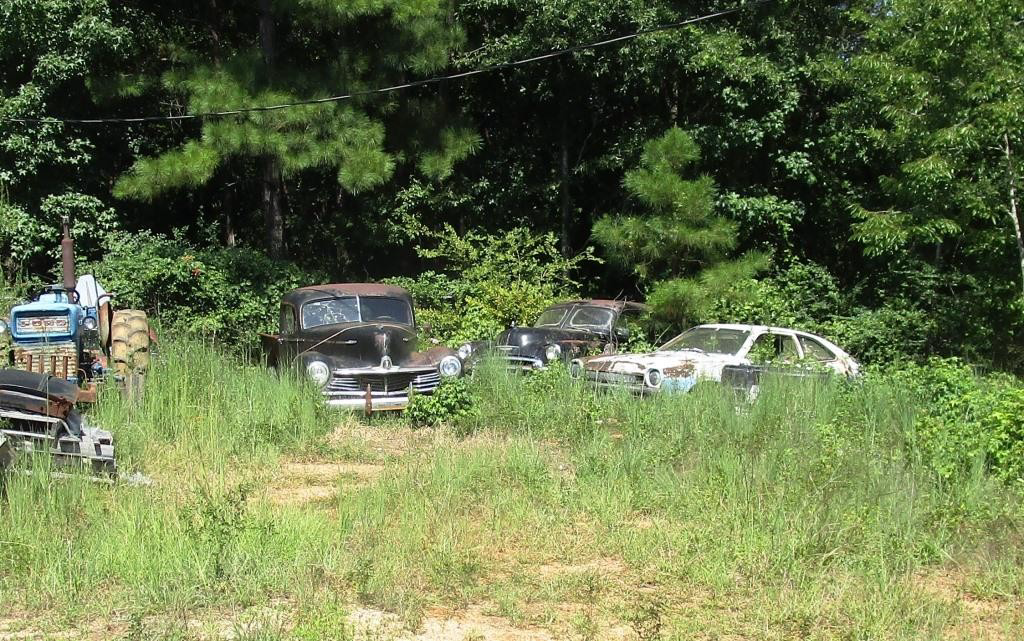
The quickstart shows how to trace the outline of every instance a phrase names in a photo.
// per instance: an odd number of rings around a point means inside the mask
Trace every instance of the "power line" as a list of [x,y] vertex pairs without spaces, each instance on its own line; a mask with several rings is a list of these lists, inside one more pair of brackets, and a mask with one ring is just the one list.
[[250,113],[275,111],[305,106],[346,101],[356,98],[389,93],[452,81],[543,61],[586,50],[593,49],[630,40],[653,33],[668,31],[740,12],[773,0],[755,0],[743,6],[724,10],[672,23],[664,24],[615,37],[556,50],[522,59],[501,63],[461,72],[389,86],[326,97],[265,106],[256,106],[190,114],[132,117],[92,118],[21,118],[1,117],[0,121],[28,124],[121,124],[183,121],[239,115]]

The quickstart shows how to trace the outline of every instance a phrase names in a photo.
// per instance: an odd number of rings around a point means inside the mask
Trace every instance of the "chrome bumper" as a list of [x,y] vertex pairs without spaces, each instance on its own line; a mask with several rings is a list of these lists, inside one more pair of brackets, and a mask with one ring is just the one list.
[[[402,397],[372,397],[369,406],[370,411],[385,410],[398,410],[403,409],[408,406],[409,398],[407,395]],[[365,398],[348,397],[342,398],[336,398],[328,397],[325,404],[329,407],[343,409],[362,410],[367,408],[367,402]]]

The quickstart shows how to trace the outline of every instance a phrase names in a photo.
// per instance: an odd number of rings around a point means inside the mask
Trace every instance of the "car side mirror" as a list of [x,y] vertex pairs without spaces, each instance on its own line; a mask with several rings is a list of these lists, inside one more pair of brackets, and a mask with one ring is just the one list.
[[629,339],[630,335],[630,331],[628,327],[615,327],[613,331],[616,338],[621,341],[625,341]]

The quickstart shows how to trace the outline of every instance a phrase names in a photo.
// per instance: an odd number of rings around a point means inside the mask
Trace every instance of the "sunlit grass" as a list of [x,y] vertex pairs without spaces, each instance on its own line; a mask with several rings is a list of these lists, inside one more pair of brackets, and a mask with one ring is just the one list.
[[[361,603],[393,612],[414,628],[432,605],[479,606],[518,625],[547,626],[561,635],[585,637],[617,624],[668,638],[733,635],[755,638],[885,639],[936,638],[956,625],[963,613],[919,583],[931,573],[957,568],[967,588],[1006,607],[999,624],[1012,627],[1021,598],[1020,498],[979,471],[953,483],[941,482],[918,462],[912,440],[915,411],[911,398],[869,380],[863,384],[767,385],[753,405],[711,385],[688,395],[638,399],[626,394],[594,394],[556,370],[526,379],[484,365],[472,383],[477,411],[459,424],[402,440],[401,447],[379,449],[375,443],[411,435],[398,415],[359,425],[356,418],[323,410],[314,391],[293,380],[219,354],[203,344],[165,344],[141,400],[107,393],[92,415],[116,434],[121,468],[151,476],[153,486],[103,485],[82,480],[52,481],[42,474],[9,476],[0,515],[6,526],[0,542],[0,601],[71,626],[84,611],[129,622],[220,608],[239,612],[268,603],[288,610],[291,629],[315,631],[342,624],[348,606]],[[283,506],[267,500],[267,488],[280,481],[283,460],[368,461],[384,471],[366,483],[340,476],[330,500]],[[339,422],[355,427],[342,438],[332,432]]]

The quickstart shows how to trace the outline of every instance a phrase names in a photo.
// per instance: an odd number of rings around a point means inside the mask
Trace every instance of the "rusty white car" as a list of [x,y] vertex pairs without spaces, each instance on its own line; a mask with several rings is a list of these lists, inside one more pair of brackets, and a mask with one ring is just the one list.
[[850,378],[858,376],[860,366],[849,354],[823,337],[793,329],[752,325],[728,324],[709,324],[695,327],[675,337],[653,352],[642,354],[622,354],[576,359],[570,365],[570,375],[598,388],[622,388],[642,394],[666,391],[687,392],[702,380],[724,382],[749,388],[757,385],[761,373],[768,371],[787,372],[801,377],[829,372]]

